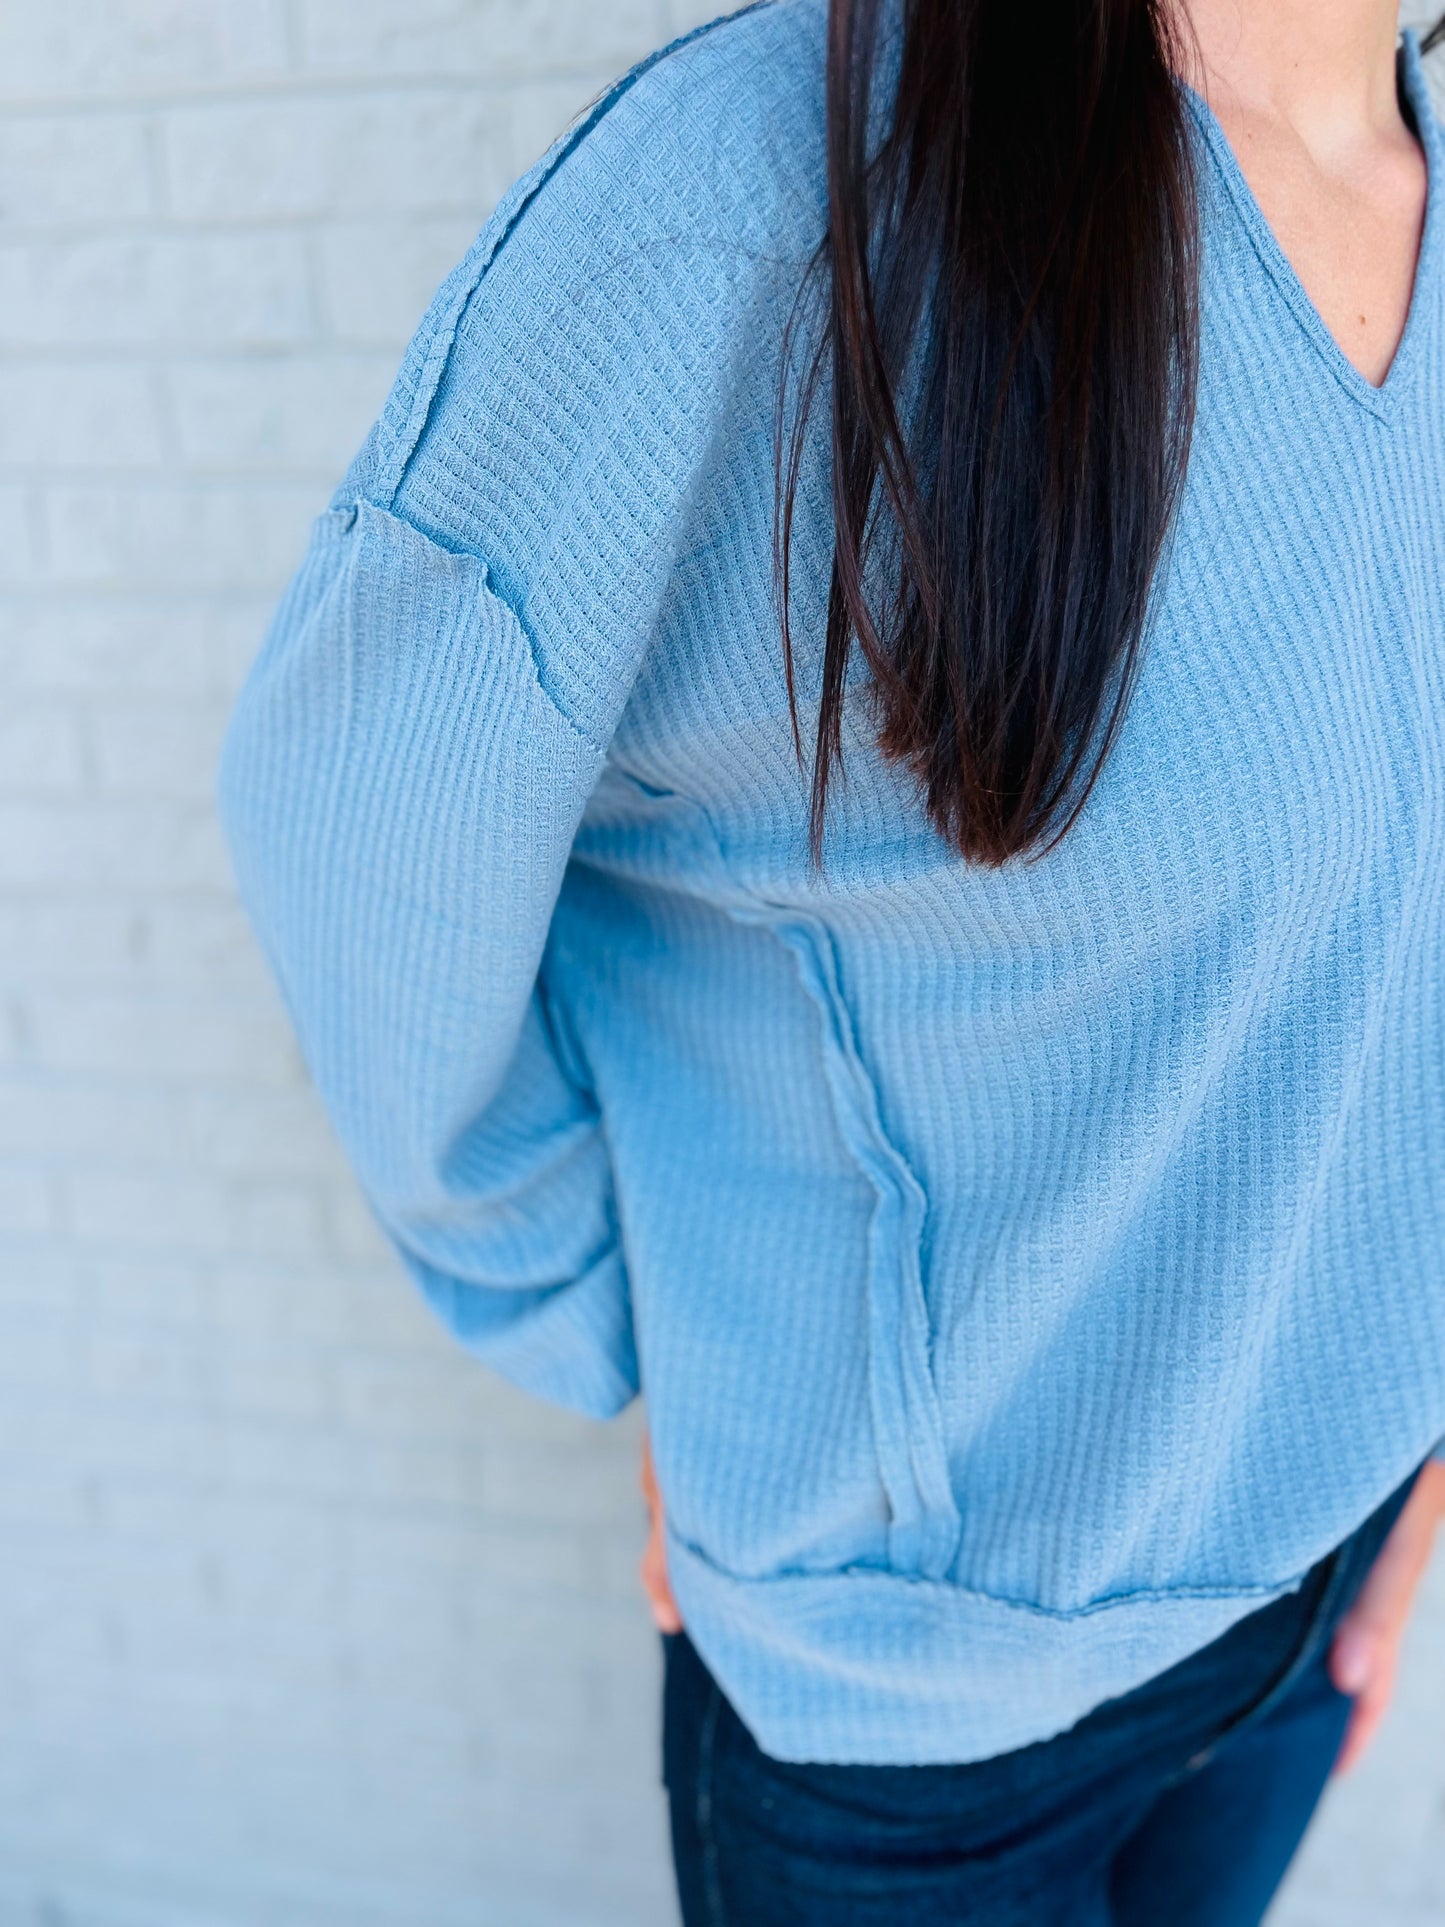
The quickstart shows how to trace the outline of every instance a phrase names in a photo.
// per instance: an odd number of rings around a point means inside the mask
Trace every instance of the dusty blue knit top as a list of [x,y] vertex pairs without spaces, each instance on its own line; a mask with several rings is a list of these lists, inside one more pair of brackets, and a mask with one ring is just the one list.
[[[821,0],[774,0],[699,34],[629,76],[509,195],[427,312],[380,419],[316,529],[234,716],[221,800],[240,883],[331,1117],[378,1217],[432,1303],[480,1358],[541,1396],[606,1416],[645,1390],[679,1606],[703,1655],[766,1750],[825,1761],[961,1762],[1055,1733],[1294,1584],[1445,1435],[1445,370],[1442,150],[1412,39],[1402,69],[1430,163],[1428,219],[1406,335],[1383,387],[1355,372],[1304,297],[1207,109],[1192,101],[1204,152],[1203,372],[1188,485],[1123,733],[1078,823],[1048,857],[991,871],[965,864],[931,829],[908,778],[877,754],[864,684],[855,677],[822,877],[807,865],[807,782],[793,751],[772,584],[773,438],[781,333],[823,216]],[[802,714],[815,703],[830,531],[822,434],[805,469],[796,560]]]

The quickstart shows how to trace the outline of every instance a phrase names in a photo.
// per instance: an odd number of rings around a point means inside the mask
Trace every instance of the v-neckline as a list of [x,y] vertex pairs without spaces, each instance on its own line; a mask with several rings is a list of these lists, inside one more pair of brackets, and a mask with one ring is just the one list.
[[1434,306],[1435,263],[1441,244],[1441,197],[1445,187],[1440,132],[1432,109],[1415,29],[1405,29],[1398,55],[1401,89],[1411,109],[1426,165],[1426,198],[1423,226],[1405,323],[1384,381],[1374,385],[1353,363],[1326,324],[1266,218],[1216,114],[1205,99],[1187,82],[1184,89],[1222,180],[1258,258],[1298,322],[1342,387],[1359,403],[1382,420],[1390,418],[1420,356],[1420,344]]

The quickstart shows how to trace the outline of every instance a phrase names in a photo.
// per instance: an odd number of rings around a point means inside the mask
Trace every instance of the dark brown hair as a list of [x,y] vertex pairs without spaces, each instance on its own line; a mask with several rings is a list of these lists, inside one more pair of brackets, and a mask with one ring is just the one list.
[[811,854],[821,861],[829,780],[841,755],[843,700],[854,644],[869,675],[881,750],[914,772],[931,821],[964,857],[990,864],[1051,847],[1073,822],[1118,732],[1137,663],[1149,593],[1187,465],[1197,358],[1197,223],[1193,145],[1162,0],[831,0],[827,57],[828,233],[814,265],[827,273],[826,322],[808,359],[791,428],[779,414],[777,544],[789,702],[801,760],[787,577],[805,432],[825,374],[830,394],[834,545],[812,780]]

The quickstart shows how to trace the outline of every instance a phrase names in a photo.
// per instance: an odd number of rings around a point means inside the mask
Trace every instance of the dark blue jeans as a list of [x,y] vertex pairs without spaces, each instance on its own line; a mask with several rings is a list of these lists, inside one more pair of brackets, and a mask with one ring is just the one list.
[[1063,1735],[988,1760],[955,1766],[887,1767],[783,1764],[760,1751],[684,1634],[665,1637],[664,1765],[684,1927],[1183,1927],[1251,1927],[1260,1921],[1310,1820],[1337,1753],[1352,1703],[1331,1686],[1325,1664],[1331,1632],[1353,1600],[1413,1481],[1407,1481],[1355,1534],[1312,1570],[1298,1590],[1250,1614],[1213,1643],[1126,1695],[1105,1703]]

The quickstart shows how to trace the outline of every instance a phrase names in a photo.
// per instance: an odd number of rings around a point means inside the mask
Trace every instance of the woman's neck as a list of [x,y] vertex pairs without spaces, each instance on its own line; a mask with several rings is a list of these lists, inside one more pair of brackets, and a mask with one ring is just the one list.
[[1396,0],[1176,0],[1184,10],[1181,56],[1187,77],[1213,108],[1253,193],[1300,282],[1345,356],[1372,384],[1383,382],[1399,344],[1409,308],[1426,201],[1425,164],[1419,143],[1404,119],[1396,87]]
[[1394,76],[1398,10],[1393,0],[1182,0],[1187,42],[1198,71],[1188,76],[1218,111],[1289,125],[1310,151],[1323,155],[1341,143],[1352,145],[1365,133],[1387,134],[1401,126]]

